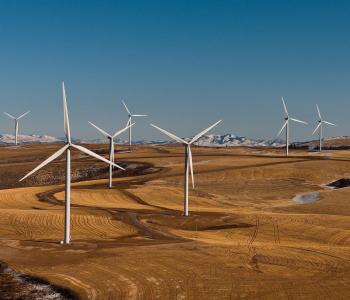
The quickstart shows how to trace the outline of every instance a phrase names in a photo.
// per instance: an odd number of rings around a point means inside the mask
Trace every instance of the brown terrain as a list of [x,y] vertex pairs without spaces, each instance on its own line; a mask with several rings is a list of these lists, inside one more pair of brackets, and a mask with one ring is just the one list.
[[[76,298],[87,299],[350,299],[350,192],[349,188],[331,189],[324,187],[326,183],[350,176],[350,150],[327,151],[321,155],[303,150],[292,150],[290,158],[285,158],[282,149],[217,148],[193,148],[196,189],[190,192],[190,217],[182,217],[183,197],[183,148],[178,146],[151,146],[135,147],[132,152],[122,151],[116,154],[116,162],[128,167],[128,172],[115,171],[114,189],[107,189],[107,166],[77,152],[73,152],[72,219],[72,244],[59,245],[63,236],[64,172],[64,156],[19,185],[18,180],[57,149],[60,145],[31,145],[18,147],[0,147],[0,174],[1,178],[0,203],[0,259],[4,265],[0,265],[0,271],[11,269],[0,276],[0,299],[41,299],[33,287],[25,287],[31,282],[49,284],[66,299]],[[313,192],[320,196],[317,201],[303,204],[292,200],[295,195]],[[107,145],[89,145],[90,149],[104,155],[108,154]],[[24,275],[28,280],[17,281]]]

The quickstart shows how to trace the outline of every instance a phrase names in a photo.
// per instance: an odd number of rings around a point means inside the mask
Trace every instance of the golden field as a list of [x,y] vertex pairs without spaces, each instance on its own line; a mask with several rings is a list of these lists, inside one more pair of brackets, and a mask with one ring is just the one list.
[[[0,260],[7,263],[18,272],[46,279],[53,284],[69,289],[83,299],[350,299],[350,192],[348,188],[331,190],[324,187],[324,183],[350,176],[350,150],[327,151],[321,155],[300,150],[291,152],[290,158],[285,158],[283,150],[239,148],[193,148],[196,189],[189,192],[190,217],[182,217],[183,199],[183,148],[179,146],[135,147],[132,152],[116,153],[116,162],[127,164],[130,170],[124,174],[116,170],[113,189],[107,189],[107,167],[97,161],[74,152],[72,167],[76,179],[84,178],[79,169],[89,168],[101,170],[90,174],[93,179],[72,183],[72,245],[59,245],[63,236],[64,188],[62,182],[64,171],[64,156],[21,185],[16,182],[60,146],[57,145],[33,145],[18,147],[0,147],[0,175],[2,179],[0,194]],[[295,195],[315,191],[320,192],[320,200],[302,205],[292,200]],[[91,149],[105,155],[109,152],[106,145],[89,145]],[[56,180],[49,183],[53,174]]]

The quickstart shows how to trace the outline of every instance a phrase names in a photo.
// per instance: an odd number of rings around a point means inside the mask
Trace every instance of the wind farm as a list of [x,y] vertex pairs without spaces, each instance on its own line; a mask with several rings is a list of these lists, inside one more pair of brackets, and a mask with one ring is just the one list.
[[[268,298],[272,295],[303,295],[309,299],[321,297],[325,290],[336,298],[347,298],[347,290],[340,287],[347,284],[347,241],[348,188],[331,189],[323,187],[323,183],[345,178],[348,171],[349,150],[326,151],[331,157],[315,157],[304,150],[292,149],[289,158],[285,158],[282,149],[266,147],[257,153],[255,148],[239,147],[191,147],[197,189],[189,192],[190,212],[186,218],[183,211],[184,155],[183,145],[135,146],[134,152],[122,151],[118,154],[118,163],[127,169],[113,178],[113,189],[107,188],[109,167],[104,172],[80,179],[74,176],[71,188],[71,215],[72,239],[69,244],[58,244],[64,227],[65,193],[65,174],[56,182],[41,184],[41,172],[52,178],[58,168],[65,168],[65,160],[53,162],[37,172],[38,177],[29,183],[23,180],[20,187],[5,187],[0,191],[1,237],[0,257],[19,274],[46,279],[52,287],[63,287],[74,297],[83,299],[116,297],[128,299],[157,297],[171,299],[175,297],[215,298],[220,287],[220,298],[237,298],[247,293],[253,298]],[[0,154],[8,156],[7,169],[0,168],[1,176],[15,179],[17,172],[25,174],[37,164],[30,156],[20,169],[17,165],[16,160],[27,152],[36,153],[35,157],[45,157],[60,145],[24,145],[9,156],[5,147],[0,147]],[[96,169],[105,165],[73,151],[73,174],[84,169]],[[300,203],[293,200],[296,195],[307,195],[317,193],[319,200],[308,203]],[[109,156],[109,144],[88,145],[91,150]],[[283,282],[297,282],[298,288],[291,291]],[[328,276],[316,288],[314,278]],[[127,145],[119,145],[118,149],[129,149]],[[75,272],[76,265],[85,272]],[[37,255],[33,258],[33,248]]]
[[[4,178],[0,192],[1,236],[0,255],[6,263],[7,273],[0,273],[0,283],[6,279],[6,288],[0,288],[7,295],[28,295],[28,300],[55,296],[59,299],[104,299],[108,298],[143,299],[216,299],[218,288],[222,291],[218,299],[237,299],[249,294],[251,299],[285,298],[286,293],[311,299],[322,297],[325,290],[336,299],[347,298],[348,289],[330,290],[347,284],[348,256],[348,235],[346,221],[350,212],[346,203],[350,181],[346,176],[350,159],[350,139],[333,139],[336,148],[341,142],[349,148],[330,150],[328,141],[327,155],[317,155],[306,149],[286,146],[286,153],[282,144],[256,143],[249,146],[217,143],[218,138],[203,143],[223,120],[218,121],[191,137],[183,138],[151,123],[152,127],[177,143],[166,142],[134,145],[133,151],[129,152],[129,139],[115,148],[115,139],[130,129],[135,123],[128,122],[127,126],[111,134],[90,121],[90,125],[109,142],[79,145],[72,138],[65,86],[62,82],[62,91],[65,139],[61,144],[25,144],[7,153],[8,146],[0,146],[0,154],[8,159],[0,163],[0,177]],[[290,117],[283,97],[282,102],[286,117],[281,132],[286,128],[286,140],[289,141],[289,121],[307,123]],[[314,132],[321,129],[322,124],[335,125],[323,119],[317,105],[319,123]],[[282,282],[296,282],[299,288],[291,290]],[[315,289],[314,278],[327,276],[327,281],[322,281]],[[18,284],[17,277],[24,274],[27,279]],[[33,260],[31,248],[40,254]],[[21,157],[26,158],[19,166],[17,160]],[[74,272],[76,265],[85,272]],[[26,174],[16,182],[19,173]],[[119,168],[120,172],[113,173],[113,167]],[[196,186],[194,180],[194,166],[196,170]],[[193,189],[189,189],[190,177]],[[36,166],[38,160],[44,161]],[[65,159],[59,160],[64,153]]]
[[350,44],[346,38],[350,24],[350,2],[344,1],[199,1],[28,1],[3,1],[0,11],[1,50],[0,87],[0,220],[0,300],[318,300],[350,300],[350,187],[349,56]]

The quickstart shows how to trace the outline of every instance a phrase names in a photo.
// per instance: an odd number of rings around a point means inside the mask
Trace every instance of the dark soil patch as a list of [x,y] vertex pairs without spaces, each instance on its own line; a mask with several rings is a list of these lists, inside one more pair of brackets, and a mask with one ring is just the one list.
[[345,188],[350,186],[350,178],[342,178],[340,179],[335,181],[328,184],[326,185],[329,187],[336,189]]
[[0,299],[9,300],[16,299],[31,300],[38,299],[67,300],[71,300],[78,299],[78,296],[69,290],[50,284],[47,280],[17,273],[6,264],[7,263],[0,262]]

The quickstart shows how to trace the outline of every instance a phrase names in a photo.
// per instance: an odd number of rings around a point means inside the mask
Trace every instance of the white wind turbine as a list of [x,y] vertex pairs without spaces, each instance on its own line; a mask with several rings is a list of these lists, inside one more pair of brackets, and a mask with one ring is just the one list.
[[178,142],[183,144],[185,148],[184,157],[185,155],[185,171],[184,192],[184,216],[188,216],[189,214],[188,199],[188,194],[189,174],[189,170],[190,168],[192,182],[192,186],[194,189],[194,182],[193,167],[191,147],[190,146],[202,136],[222,121],[223,120],[219,120],[219,121],[215,123],[195,136],[188,142],[165,130],[160,128],[153,124],[150,125],[152,126],[168,136]]
[[17,117],[15,117],[12,115],[6,112],[4,112],[4,114],[11,118],[15,120],[15,145],[18,145],[18,138],[19,124],[19,120],[28,114],[29,114],[29,110],[28,112],[24,113],[21,115]]
[[[114,150],[114,138],[115,138],[122,133],[128,129],[136,123],[133,123],[118,131],[112,135],[108,133],[91,122],[89,120],[89,123],[105,136],[109,141],[109,148],[110,156],[109,154],[110,160],[113,164],[114,162],[114,157],[115,159]],[[113,166],[114,165],[110,164],[109,169],[109,188],[112,188],[113,170]]]
[[280,136],[285,127],[286,129],[286,156],[290,155],[289,154],[289,129],[290,131],[289,125],[290,121],[292,121],[302,123],[307,125],[307,123],[303,121],[293,118],[290,117],[284,100],[282,96],[282,101],[284,109],[286,115],[284,119],[285,121],[285,122],[280,130],[277,135],[277,137]]
[[321,153],[322,149],[323,131],[323,124],[327,124],[329,125],[336,126],[336,125],[330,122],[323,120],[318,106],[316,103],[317,112],[319,117],[318,124],[318,125],[315,129],[312,134],[314,135],[317,131],[318,129],[319,131],[319,150]]
[[130,126],[129,129],[129,146],[131,149],[132,140],[131,127],[130,124],[132,124],[132,117],[146,117],[149,115],[141,114],[132,114],[126,105],[124,101],[122,101],[123,104],[128,114],[128,117],[127,126]]
[[124,170],[125,169],[109,161],[103,157],[91,151],[84,147],[77,145],[73,144],[71,138],[70,125],[67,104],[64,82],[62,84],[63,98],[64,120],[64,128],[66,139],[65,145],[59,150],[52,155],[21,179],[19,180],[22,181],[57,158],[66,152],[66,170],[65,193],[65,210],[64,233],[64,240],[60,243],[69,244],[70,242],[70,203],[71,181],[71,156],[70,149],[74,148],[82,152],[105,162],[109,164]]

